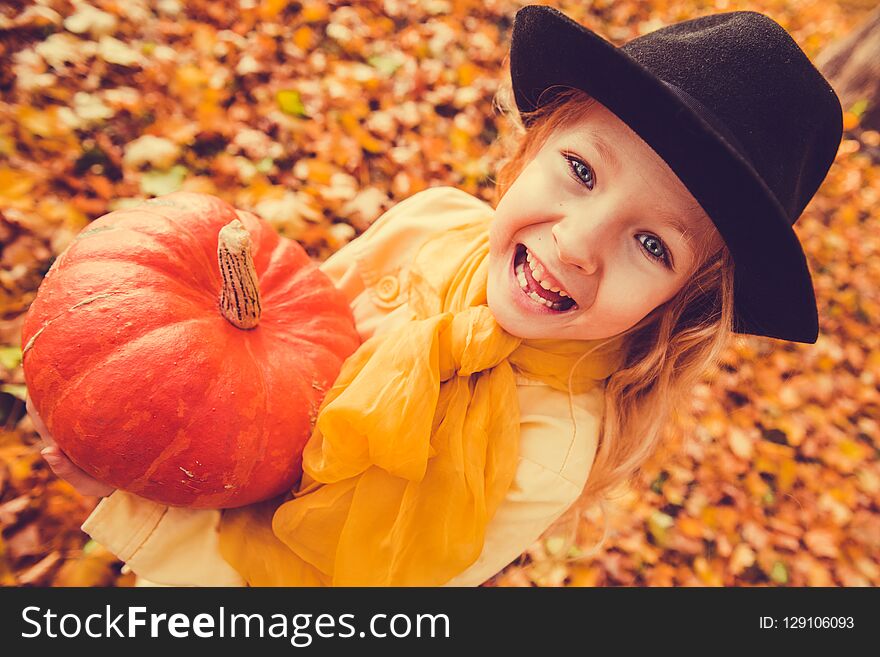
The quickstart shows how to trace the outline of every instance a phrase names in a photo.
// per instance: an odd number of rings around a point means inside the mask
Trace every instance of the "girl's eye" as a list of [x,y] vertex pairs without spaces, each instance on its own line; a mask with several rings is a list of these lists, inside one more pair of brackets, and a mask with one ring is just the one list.
[[[637,237],[642,245],[647,257],[654,261],[662,264],[669,269],[673,270],[671,257],[661,239],[649,234],[639,234]],[[571,176],[580,184],[591,190],[595,187],[595,174],[592,168],[578,157],[568,153],[563,153],[563,157],[567,160]],[[646,238],[643,242],[642,237]]]
[[[672,269],[670,256],[662,241],[657,237],[647,234],[640,234],[636,237],[642,245],[648,257],[657,262],[661,263],[668,268]],[[640,239],[644,236],[644,240]]]
[[568,162],[568,166],[572,176],[578,183],[583,185],[592,190],[595,185],[595,175],[591,167],[578,158],[565,152],[563,156]]

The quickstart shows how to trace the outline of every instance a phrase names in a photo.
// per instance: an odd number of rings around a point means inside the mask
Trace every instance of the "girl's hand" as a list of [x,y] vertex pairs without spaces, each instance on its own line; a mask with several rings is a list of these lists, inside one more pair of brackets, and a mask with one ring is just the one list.
[[69,483],[81,494],[87,496],[97,496],[101,497],[110,495],[116,489],[93,478],[75,465],[58,447],[27,395],[26,400],[26,409],[35,427],[42,439],[44,444],[41,454],[55,474]]

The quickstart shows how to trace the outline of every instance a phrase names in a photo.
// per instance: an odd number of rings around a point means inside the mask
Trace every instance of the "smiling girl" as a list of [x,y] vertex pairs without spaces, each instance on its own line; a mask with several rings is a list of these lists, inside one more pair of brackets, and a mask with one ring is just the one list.
[[[538,150],[501,197],[490,231],[489,305],[498,322],[510,333],[530,338],[599,339],[621,334],[677,294],[705,260],[723,248],[723,241],[711,220],[664,161],[613,113],[581,92],[574,91],[556,99],[567,112],[578,107],[580,116],[569,125],[556,115],[550,122],[556,127],[554,134]],[[521,289],[534,289],[526,294],[534,303],[528,303]]]
[[716,14],[668,26],[617,47],[548,6],[526,6],[516,14],[511,49],[512,90],[524,131],[512,156],[499,171],[495,207],[452,187],[433,187],[400,202],[321,266],[349,299],[363,343],[346,362],[324,401],[303,458],[304,477],[292,494],[239,509],[198,511],[167,507],[92,482],[52,446],[43,451],[55,471],[86,493],[107,495],[82,527],[145,578],[162,584],[339,585],[477,585],[494,575],[562,518],[571,518],[632,476],[655,449],[670,410],[717,358],[733,332],[814,343],[819,327],[809,270],[792,225],[825,177],[841,138],[841,108],[833,91],[786,32],[772,20],[753,11]]

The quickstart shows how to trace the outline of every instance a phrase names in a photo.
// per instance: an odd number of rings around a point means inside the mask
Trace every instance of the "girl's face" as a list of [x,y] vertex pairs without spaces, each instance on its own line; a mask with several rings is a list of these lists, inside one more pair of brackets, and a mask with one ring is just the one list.
[[651,311],[673,297],[699,265],[699,252],[712,253],[724,243],[711,220],[660,156],[615,115],[597,101],[579,123],[552,135],[512,184],[498,204],[490,230],[488,305],[499,324],[509,333],[524,338],[601,339],[617,335],[634,326]]

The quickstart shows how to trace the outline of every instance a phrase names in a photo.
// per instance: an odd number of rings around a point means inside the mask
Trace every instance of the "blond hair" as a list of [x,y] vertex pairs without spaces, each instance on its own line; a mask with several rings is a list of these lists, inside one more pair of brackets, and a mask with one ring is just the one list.
[[[580,558],[591,556],[603,546],[608,535],[607,506],[616,492],[624,490],[661,443],[671,415],[707,370],[715,365],[733,335],[733,260],[724,245],[714,254],[705,249],[697,255],[700,265],[673,298],[657,307],[624,334],[625,361],[622,367],[607,379],[605,387],[605,410],[601,424],[597,450],[588,479],[578,499],[542,536],[562,534],[569,548],[575,537],[579,521],[589,507],[599,503],[604,517],[603,537],[592,550],[581,554]],[[534,111],[527,113],[530,125],[526,131],[514,104],[511,87],[509,81],[496,92],[494,104],[508,119],[513,132],[501,139],[502,150],[507,156],[498,164],[494,201],[495,207],[514,181],[551,135],[577,122],[596,101],[583,91],[565,86],[552,87],[554,97]]]

